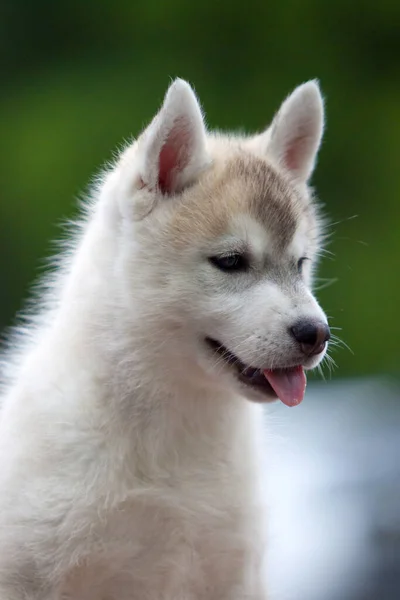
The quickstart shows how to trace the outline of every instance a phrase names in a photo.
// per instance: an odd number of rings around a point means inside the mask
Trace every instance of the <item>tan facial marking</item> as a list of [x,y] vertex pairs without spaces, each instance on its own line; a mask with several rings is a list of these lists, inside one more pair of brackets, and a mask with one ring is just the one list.
[[298,217],[304,209],[305,202],[291,185],[266,161],[247,152],[238,152],[225,163],[221,164],[215,162],[212,168],[201,177],[198,184],[186,190],[177,201],[177,206],[168,229],[168,234],[176,246],[183,247],[197,239],[212,240],[227,233],[233,216],[243,214],[248,214],[263,225],[271,237],[276,248],[281,250],[289,244],[295,232]]

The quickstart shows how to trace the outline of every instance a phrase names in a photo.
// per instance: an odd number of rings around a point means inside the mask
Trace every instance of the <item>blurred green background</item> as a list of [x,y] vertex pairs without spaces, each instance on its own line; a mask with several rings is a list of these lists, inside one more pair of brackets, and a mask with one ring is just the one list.
[[2,0],[0,31],[2,87],[0,103],[0,201],[0,328],[11,325],[43,263],[43,258],[55,250],[50,241],[60,236],[59,221],[76,213],[76,198],[84,193],[91,178],[127,137],[137,134],[154,114],[172,77],[180,76],[189,80],[199,93],[210,127],[254,129],[264,128],[287,93],[306,79],[318,77],[326,98],[327,130],[313,182],[334,224],[330,258],[323,260],[320,277],[339,281],[317,293],[334,326],[343,328],[340,334],[355,354],[343,349],[333,355],[339,365],[335,376],[396,373],[400,362],[398,312],[400,252],[400,168],[396,165],[400,135],[400,29],[400,3],[396,0],[337,0],[333,3],[320,0],[193,2],[181,0],[136,2],[125,0],[104,1]]

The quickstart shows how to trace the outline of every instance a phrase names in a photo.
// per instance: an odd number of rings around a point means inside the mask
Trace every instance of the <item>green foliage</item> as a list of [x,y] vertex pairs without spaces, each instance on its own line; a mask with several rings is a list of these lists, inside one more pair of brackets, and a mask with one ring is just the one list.
[[2,97],[0,101],[1,150],[0,205],[0,327],[9,326],[45,256],[53,251],[48,241],[60,235],[55,223],[75,213],[74,198],[86,191],[88,182],[126,137],[137,134],[156,111],[171,77],[182,76],[193,83],[202,99],[210,126],[251,130],[264,127],[285,95],[298,83],[318,76],[327,99],[327,130],[314,183],[334,224],[330,255],[322,262],[321,278],[338,278],[338,282],[318,293],[339,334],[355,353],[342,350],[335,355],[341,375],[399,371],[397,303],[400,289],[398,274],[400,263],[399,207],[400,171],[395,164],[400,136],[398,63],[400,56],[400,2],[363,0],[327,2],[314,0],[202,2],[197,5],[183,0],[134,2],[126,0],[73,2],[42,0],[9,0],[0,23],[0,45],[2,60]]

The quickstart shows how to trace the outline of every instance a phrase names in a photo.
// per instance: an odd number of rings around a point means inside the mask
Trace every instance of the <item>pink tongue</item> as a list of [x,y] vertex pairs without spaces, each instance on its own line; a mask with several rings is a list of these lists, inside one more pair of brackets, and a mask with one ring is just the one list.
[[306,377],[302,366],[298,366],[290,369],[286,369],[264,370],[264,375],[267,380],[281,401],[286,405],[290,407],[298,405],[303,399],[306,386]]

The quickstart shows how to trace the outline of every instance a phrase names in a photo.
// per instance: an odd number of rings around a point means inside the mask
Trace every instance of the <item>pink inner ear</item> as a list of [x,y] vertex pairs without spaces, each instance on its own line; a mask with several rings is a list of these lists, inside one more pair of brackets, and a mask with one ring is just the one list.
[[190,159],[191,131],[189,122],[184,118],[178,118],[175,122],[168,136],[161,149],[159,157],[159,167],[158,184],[161,191],[165,194],[176,192],[178,185],[178,179],[179,175],[188,164]]
[[307,142],[307,138],[304,136],[299,136],[290,141],[290,144],[286,150],[284,159],[286,167],[290,170],[297,170],[301,166],[302,162],[302,156],[306,150]]

